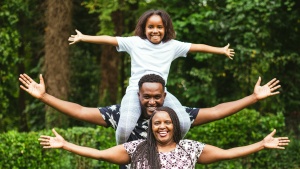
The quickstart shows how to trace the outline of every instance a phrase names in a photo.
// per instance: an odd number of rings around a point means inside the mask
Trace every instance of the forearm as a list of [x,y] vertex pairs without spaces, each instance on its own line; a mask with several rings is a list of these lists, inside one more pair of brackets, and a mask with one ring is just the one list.
[[116,46],[118,45],[117,42],[116,37],[109,36],[105,35],[98,36],[82,35],[80,37],[80,41],[85,42],[99,44],[103,44]]
[[62,146],[63,149],[76,154],[82,156],[95,159],[100,160],[106,161],[115,164],[127,164],[130,162],[130,158],[128,154],[123,145],[119,145],[112,147],[108,149],[103,150],[99,150],[92,148],[80,146],[70,143],[65,141],[63,147]]
[[59,111],[67,115],[72,117],[77,118],[77,117],[81,112],[82,108],[83,107],[78,104],[77,104],[70,102],[59,99],[53,96],[48,94],[49,93],[46,93],[39,99],[43,102],[49,106],[54,108]]
[[215,120],[218,120],[229,116],[234,114],[239,111],[257,102],[258,101],[254,94],[253,94],[238,100],[229,102],[220,104],[214,107],[212,113],[217,115]]
[[74,118],[80,120],[88,122],[102,126],[107,126],[106,122],[104,120],[101,115],[100,110],[99,112],[98,108],[90,108],[84,107],[78,104],[62,100],[50,95],[46,93],[40,98],[41,101],[64,114]]
[[257,102],[258,101],[255,95],[253,94],[239,100],[223,103],[215,106],[211,108],[200,108],[199,112],[192,125],[192,126],[196,126],[204,124],[210,122],[214,121],[227,117],[236,113],[244,108]]
[[189,52],[201,52],[206,53],[221,54],[225,54],[225,52],[223,48],[224,47],[215,47],[203,44],[192,44],[190,48]]
[[75,154],[86,157],[95,159],[102,160],[101,156],[102,154],[103,153],[99,150],[92,148],[80,146],[76,145],[72,143],[70,143],[66,141],[65,141],[63,146],[62,149],[66,150]]
[[227,159],[232,159],[246,156],[257,152],[264,149],[264,146],[263,141],[262,141],[246,146],[238,147],[226,150],[224,151],[227,151],[229,155],[228,155]]
[[241,157],[246,156],[264,149],[263,141],[262,141],[246,146],[238,147],[226,150],[213,146],[206,144],[208,145],[205,145],[204,149],[198,160],[198,163],[203,164],[208,164],[224,160],[228,160]]

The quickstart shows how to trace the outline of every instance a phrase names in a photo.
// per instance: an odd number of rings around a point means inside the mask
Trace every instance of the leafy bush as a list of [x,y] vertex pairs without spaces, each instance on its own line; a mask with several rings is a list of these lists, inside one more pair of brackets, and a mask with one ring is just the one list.
[[[44,130],[39,132],[21,133],[15,131],[11,131],[4,133],[0,135],[0,168],[9,168],[13,169],[26,168],[52,169],[73,168],[118,168],[118,166],[105,162],[82,157],[60,149],[43,149],[39,144],[38,139],[40,135],[55,135],[49,130]],[[91,128],[75,127],[66,130],[56,129],[58,133],[62,135],[65,139],[73,143],[81,145],[95,148],[100,149],[104,149],[115,145],[114,131],[112,129],[98,128]]]
[[[293,134],[285,131],[284,115],[280,112],[275,115],[270,113],[265,113],[268,115],[262,116],[258,111],[247,109],[245,109],[234,115],[221,120],[204,125],[200,127],[196,127],[190,130],[186,137],[186,138],[200,141],[212,145],[225,149],[251,144],[261,140],[275,128],[277,132],[276,132],[275,136],[284,136],[293,135]],[[300,144],[300,140],[292,137],[291,140],[291,144],[284,150],[264,150],[246,157],[237,159],[219,162],[207,165],[197,165],[197,169],[207,168],[234,169],[243,169],[248,168],[255,169],[268,168],[272,169],[277,168],[299,168],[300,166],[299,162],[300,156],[298,152]]]
[[[70,168],[101,168],[110,169],[118,168],[118,166],[105,162],[82,157],[60,149],[42,149],[37,139],[42,135],[54,135],[50,130],[43,130],[38,132],[23,133],[19,133],[15,131],[10,131],[0,135],[0,168],[9,168],[13,169],[26,168],[37,168],[44,169],[49,168],[53,169]],[[186,137],[188,139],[196,140],[225,149],[250,144],[261,140],[275,128],[278,130],[275,136],[280,136],[293,135],[293,133],[288,134],[284,129],[284,117],[282,113],[272,114],[267,114],[267,116],[262,116],[256,110],[245,109],[239,113],[227,118],[198,127],[193,128]],[[254,169],[268,168],[272,169],[277,168],[283,169],[285,168],[294,169],[300,167],[299,161],[300,157],[299,153],[300,145],[300,141],[295,138],[290,138],[292,143],[284,150],[265,150],[243,158],[233,160],[223,161],[207,165],[197,165],[196,168],[200,169],[204,168],[241,169],[249,168]],[[74,127],[66,130],[60,129],[56,129],[66,140],[79,145],[91,147],[99,149],[105,149],[115,145],[115,135],[113,130],[100,127],[95,128],[87,127]]]

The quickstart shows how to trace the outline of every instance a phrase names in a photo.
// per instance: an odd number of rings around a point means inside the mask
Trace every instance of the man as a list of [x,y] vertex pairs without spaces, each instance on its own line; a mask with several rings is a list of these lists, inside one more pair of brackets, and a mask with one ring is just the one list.
[[[120,115],[119,110],[121,105],[115,105],[104,107],[96,108],[84,107],[78,104],[62,100],[59,99],[46,93],[44,81],[42,75],[39,76],[40,80],[39,84],[35,82],[32,78],[25,74],[21,74],[19,78],[22,84],[20,87],[34,97],[41,100],[41,101],[63,113],[74,118],[102,126],[107,127],[112,127],[116,129]],[[279,94],[279,91],[275,91],[280,87],[279,80],[273,79],[263,86],[260,87],[261,79],[260,76],[254,88],[254,92],[250,95],[235,101],[223,103],[210,108],[190,108],[186,107],[186,112],[189,113],[192,127],[200,125],[227,117],[256,102],[270,96]],[[127,141],[131,141],[137,139],[146,138],[146,131],[148,127],[148,120],[150,116],[156,108],[162,106],[166,95],[164,90],[165,86],[165,81],[158,75],[151,74],[143,76],[139,82],[139,92],[138,94],[142,111],[142,114],[137,124],[130,137]]]

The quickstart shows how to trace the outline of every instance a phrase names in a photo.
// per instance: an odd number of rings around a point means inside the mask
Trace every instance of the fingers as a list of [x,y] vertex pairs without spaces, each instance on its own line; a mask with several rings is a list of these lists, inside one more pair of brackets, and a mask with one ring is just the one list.
[[285,148],[281,146],[285,146],[289,145],[290,139],[289,141],[288,137],[280,137],[278,138],[277,138],[279,143],[278,144],[277,148],[280,149],[285,149]]
[[40,145],[42,145],[44,149],[45,148],[51,148],[50,140],[51,138],[52,137],[43,135],[39,137],[41,138],[37,139],[40,141]]
[[40,80],[40,84],[44,85],[44,80],[42,76],[42,74],[39,75]]
[[28,75],[24,73],[25,74],[20,74],[20,78],[19,79],[21,78],[23,81],[24,82],[29,84],[30,83],[34,81],[28,76]]
[[261,78],[260,75],[255,85],[256,86],[260,86],[261,82]]
[[275,135],[276,131],[276,129],[274,129],[269,135],[273,137]]
[[23,90],[27,91],[27,89],[31,82],[33,82],[33,81],[28,75],[24,74],[20,74],[19,81],[25,86],[20,85],[20,86]]
[[55,130],[53,127],[52,132],[56,135],[54,136],[59,136],[59,135]]
[[276,78],[274,78],[267,83],[268,86],[272,86],[274,83],[275,81],[275,86],[278,82],[279,84],[279,80],[277,83]]
[[269,83],[270,88],[272,88],[277,85],[279,85],[277,84],[281,81],[274,79],[274,80],[270,85]]

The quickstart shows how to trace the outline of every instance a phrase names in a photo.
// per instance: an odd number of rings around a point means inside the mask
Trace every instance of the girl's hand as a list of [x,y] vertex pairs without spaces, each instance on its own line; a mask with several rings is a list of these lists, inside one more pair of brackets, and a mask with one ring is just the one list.
[[75,30],[77,34],[78,35],[71,35],[68,40],[68,41],[72,42],[68,44],[71,45],[81,41],[82,37],[83,34],[79,31],[77,30]]
[[230,45],[228,42],[228,46],[227,44],[223,49],[224,49],[224,53],[229,59],[233,59],[234,53],[235,55],[234,49],[230,49],[229,47]]

